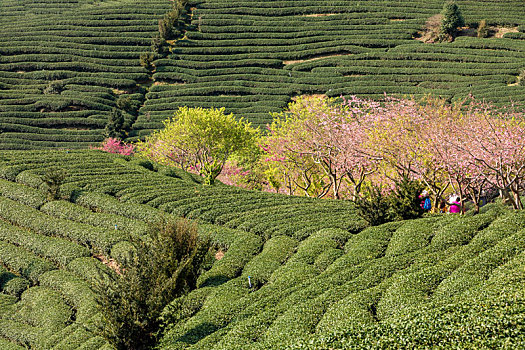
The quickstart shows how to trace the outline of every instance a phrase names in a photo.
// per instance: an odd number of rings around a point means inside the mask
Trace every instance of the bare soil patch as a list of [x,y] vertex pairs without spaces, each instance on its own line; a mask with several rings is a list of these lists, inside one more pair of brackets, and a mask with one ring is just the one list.
[[458,32],[457,36],[462,36],[477,37],[477,29],[475,28],[466,27],[462,27]]
[[119,265],[114,259],[110,258],[109,259],[106,257],[102,255],[94,255],[94,259],[95,258],[100,261],[105,265],[112,269],[113,270],[119,275],[123,274],[122,273]]
[[332,16],[340,14],[338,13],[329,13],[325,14],[313,14],[303,15],[303,17],[319,17]]
[[430,17],[426,22],[422,30],[418,32],[417,36],[413,37],[417,40],[421,41],[425,43],[434,43],[439,34],[439,29],[442,19],[442,14],[437,14]]
[[225,254],[222,250],[218,250],[215,255],[215,259],[217,260],[221,260],[224,256]]
[[505,34],[510,33],[515,33],[519,32],[518,27],[514,27],[510,28],[506,27],[491,27],[490,29],[495,32],[494,37],[498,38],[502,38]]
[[113,87],[112,91],[115,95],[119,95],[126,94],[130,93],[130,92],[126,90],[122,90],[114,88]]
[[173,83],[165,81],[155,81],[152,85],[158,86],[159,85],[167,85],[172,86],[185,85],[185,83],[179,83],[181,82],[175,83]]

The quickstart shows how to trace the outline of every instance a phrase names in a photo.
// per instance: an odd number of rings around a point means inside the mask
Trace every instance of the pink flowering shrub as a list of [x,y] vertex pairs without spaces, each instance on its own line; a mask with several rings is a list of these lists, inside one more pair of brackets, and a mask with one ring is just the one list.
[[108,138],[102,143],[102,147],[94,148],[96,149],[100,149],[107,152],[112,153],[114,153],[122,155],[132,155],[134,152],[134,145],[130,144],[127,144],[118,139],[114,138]]

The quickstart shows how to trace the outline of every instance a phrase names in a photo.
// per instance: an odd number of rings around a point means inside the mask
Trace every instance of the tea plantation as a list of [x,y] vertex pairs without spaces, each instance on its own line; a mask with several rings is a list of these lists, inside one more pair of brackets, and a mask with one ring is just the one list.
[[[172,8],[169,0],[131,1],[127,0],[107,1],[84,0],[64,1],[41,0],[37,2],[2,1],[0,9],[0,149],[83,148],[101,142],[108,117],[122,95],[129,98],[134,108],[122,111],[129,125],[128,140],[136,140],[163,126],[162,122],[181,106],[221,107],[262,127],[272,120],[268,112],[279,112],[294,96],[306,94],[353,95],[374,98],[387,94],[422,96],[426,94],[439,95],[450,102],[471,95],[499,104],[522,103],[525,99],[525,88],[519,76],[525,65],[525,10],[522,1],[456,0],[468,27],[454,42],[427,44],[417,39],[429,19],[441,12],[443,1],[378,0],[374,1],[340,0],[259,1],[191,0],[187,3],[188,16],[185,36],[171,42],[167,55],[156,55],[152,70],[140,66],[139,55],[151,50],[151,40],[158,32],[158,20]],[[476,26],[484,19],[491,30],[488,38],[475,38]]]
[[[166,51],[153,53],[151,66],[141,66],[140,55],[154,51],[154,38],[159,32],[159,21],[173,8],[170,0],[3,0],[0,9],[0,349],[114,349],[97,331],[103,324],[96,303],[95,285],[102,269],[110,273],[129,254],[131,238],[147,236],[149,227],[163,216],[184,217],[197,221],[200,234],[211,236],[218,255],[211,256],[193,291],[164,307],[157,349],[260,349],[525,348],[525,213],[494,203],[482,207],[479,215],[429,215],[422,218],[369,227],[349,201],[298,197],[254,191],[224,185],[204,186],[199,176],[130,156],[120,156],[86,148],[103,142],[109,118],[117,111],[124,117],[127,141],[139,140],[157,129],[180,107],[222,107],[262,128],[297,95],[381,97],[385,95],[438,96],[451,103],[470,96],[502,106],[525,106],[525,5],[523,0],[456,0],[467,24],[453,42],[424,43],[424,28],[443,8],[443,0],[253,0],[188,0],[183,35],[166,43]],[[55,201],[50,199],[44,177],[52,170],[62,170],[66,176]],[[477,38],[476,29],[482,19],[490,26],[487,38]]]
[[472,94],[499,103],[524,101],[524,86],[516,86],[517,76],[525,64],[523,34],[525,18],[525,10],[521,1],[457,1],[467,23],[474,27],[483,18],[492,26],[512,28],[515,33],[509,33],[500,38],[481,39],[465,36],[452,43],[425,44],[414,39],[430,17],[440,13],[443,1],[295,1],[254,1],[209,0],[197,2],[192,15],[192,23],[196,29],[187,33],[185,38],[177,43],[169,57],[156,62],[157,69],[153,77],[159,83],[150,90],[142,113],[135,125],[136,129],[159,128],[159,122],[170,114],[165,112],[189,104],[202,107],[223,106],[229,111],[247,117],[256,125],[264,125],[270,121],[267,111],[280,111],[292,96],[304,94],[324,94],[335,97],[352,94],[372,98],[381,97],[384,93],[419,96],[426,94],[434,94],[452,100]]
[[[99,268],[108,269],[102,262],[113,258],[118,262],[129,250],[129,237],[146,235],[149,222],[154,222],[162,212],[197,219],[201,233],[210,233],[225,256],[209,265],[198,281],[198,288],[185,297],[174,300],[163,312],[164,331],[158,345],[162,349],[293,349],[453,347],[520,348],[525,344],[525,308],[523,290],[525,275],[525,213],[494,204],[486,205],[477,216],[439,215],[367,228],[347,201],[319,200],[249,191],[222,185],[204,187],[194,175],[141,160],[94,151],[2,151],[0,155],[0,344],[3,349],[112,349],[95,331],[100,322],[94,301],[93,283]],[[48,200],[42,178],[46,171],[59,168],[68,172],[65,182],[61,187],[62,200]]]

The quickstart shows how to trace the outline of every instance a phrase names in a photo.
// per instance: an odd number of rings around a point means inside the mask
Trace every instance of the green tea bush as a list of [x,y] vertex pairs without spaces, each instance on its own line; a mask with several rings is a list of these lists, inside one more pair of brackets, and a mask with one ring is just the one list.
[[9,350],[22,350],[25,348],[14,343],[4,339],[0,339],[0,346],[2,349]]
[[354,324],[369,324],[375,322],[375,308],[380,296],[380,291],[377,287],[363,291],[355,292],[335,303],[326,311],[316,327],[316,333],[323,333],[333,331],[342,330]]
[[47,338],[42,345],[44,346],[42,347],[52,348],[65,339],[75,332],[79,327],[83,327],[81,325],[75,322],[74,322],[65,327],[59,331],[56,332],[52,335]]
[[86,192],[82,192],[79,196],[74,199],[75,203],[93,210],[99,210],[104,212],[118,215],[133,219],[142,220],[146,222],[155,222],[159,217],[159,211],[146,205],[140,205],[128,203],[123,203],[111,196],[100,193]]
[[62,350],[79,349],[84,344],[94,338],[94,336],[92,332],[81,326],[75,330],[75,331],[65,338],[60,340],[57,344],[54,344],[53,349]]
[[455,220],[440,228],[435,232],[431,242],[430,247],[436,250],[443,250],[453,246],[467,244],[476,235],[478,231],[482,230],[491,224],[500,214],[496,212],[489,212],[487,213],[481,214],[471,217],[464,217],[466,218],[459,217]]
[[460,294],[479,285],[489,278],[495,269],[509,261],[524,248],[523,239],[525,231],[522,230],[501,240],[497,244],[492,247],[487,247],[485,251],[480,252],[478,256],[472,258],[467,261],[457,269],[445,280],[439,285],[435,292],[434,298],[442,300],[451,296]]
[[284,289],[293,287],[312,279],[320,273],[319,269],[317,269],[314,265],[301,262],[289,262],[274,271],[269,280],[269,282],[277,288],[280,287]]
[[238,239],[239,235],[244,235],[244,232],[232,229],[228,229],[222,226],[202,223],[199,223],[198,228],[199,235],[202,235],[210,237],[213,243],[220,249],[224,250],[224,251],[228,250],[231,245]]
[[385,248],[395,231],[405,223],[402,222],[391,222],[379,226],[367,228],[358,233],[348,240],[344,247],[345,253],[349,253],[353,250],[359,250],[361,246],[371,248],[375,251],[381,251],[382,247]]
[[292,254],[298,243],[296,240],[287,236],[276,236],[267,241],[266,241],[261,252],[247,263],[246,264],[243,269],[242,278],[246,279],[250,276],[251,283],[253,288],[257,289],[268,282],[273,272],[283,264]]
[[483,283],[480,289],[474,288],[466,292],[461,295],[466,297],[474,294],[476,297],[479,293],[484,296],[494,296],[494,298],[498,298],[503,294],[521,296],[523,291],[519,289],[525,279],[525,270],[522,268],[525,261],[525,255],[523,252],[518,254],[511,260],[493,270],[490,277]]
[[400,317],[407,314],[412,309],[419,308],[427,302],[436,287],[443,279],[447,277],[448,273],[446,269],[439,267],[429,267],[410,273],[401,273],[392,277],[389,283],[389,287],[384,292],[377,306],[377,317],[382,320]]
[[[446,266],[456,270],[450,276],[441,282],[436,288],[432,297],[438,300],[447,300],[452,296],[465,291],[478,284],[487,277],[487,272],[483,272],[483,265],[479,269],[475,266],[481,262],[475,259],[484,256],[486,260],[492,253],[486,253],[500,242],[522,230],[524,225],[520,218],[524,215],[519,212],[513,212],[499,217],[489,226],[475,235],[468,244],[461,247],[446,261]],[[514,254],[512,250],[502,250],[508,254]],[[495,254],[496,257],[501,255]]]
[[199,276],[197,281],[197,285],[199,288],[221,284],[239,275],[246,264],[260,252],[263,245],[262,239],[255,235],[242,232],[229,247],[222,259],[215,262],[211,269]]
[[416,220],[408,221],[394,232],[385,253],[386,256],[392,256],[404,254],[423,248],[429,244],[431,239],[434,235],[433,224],[436,220],[435,218],[425,218]]
[[31,286],[31,282],[28,279],[20,277],[14,277],[5,282],[2,282],[2,286],[1,288],[2,292],[8,295],[14,296],[18,298],[22,293],[23,292]]
[[128,218],[114,214],[103,213],[99,212],[94,212],[84,207],[65,201],[53,201],[45,204],[40,210],[54,217],[56,217],[86,224],[108,230],[116,230],[124,232],[128,234],[139,236],[147,234],[148,225],[142,221]]
[[524,346],[525,340],[522,334],[524,326],[523,318],[524,304],[522,300],[512,300],[508,297],[497,300],[484,300],[480,301],[464,300],[435,308],[422,308],[418,310],[414,310],[411,314],[401,318],[364,327],[358,324],[350,325],[344,330],[338,331],[331,331],[297,340],[291,340],[287,349],[335,349],[369,347],[378,348],[398,347],[403,348],[443,348],[458,347],[463,348],[474,347],[478,348],[491,347],[499,348],[509,346],[513,348]]
[[329,266],[340,257],[343,255],[343,251],[340,249],[331,248],[333,249],[328,249],[324,251],[315,258],[313,265],[321,272],[325,271],[328,267]]
[[40,258],[24,249],[5,242],[6,241],[0,241],[0,261],[11,270],[30,280],[34,283],[38,282],[42,274],[55,268],[53,264],[41,258]]
[[97,312],[95,300],[95,295],[89,286],[88,282],[85,281],[71,272],[63,270],[53,270],[42,275],[40,279],[40,285],[54,290],[60,293],[69,305],[76,310],[75,317],[76,322],[82,323],[86,322],[87,323],[93,315]]
[[29,168],[27,165],[19,165],[7,166],[3,165],[1,166],[0,167],[0,178],[10,181],[15,181],[18,174],[25,170]]
[[107,266],[97,259],[92,257],[81,257],[71,261],[65,268],[67,271],[72,272],[77,276],[83,279],[91,285],[94,285],[100,279],[100,275],[101,271],[109,272],[110,267]]
[[85,247],[61,238],[44,236],[39,234],[10,225],[0,219],[0,239],[10,243],[24,248],[38,255],[46,258],[58,264],[59,266],[64,267],[72,260],[81,257],[90,255],[90,251]]
[[[7,339],[11,341],[16,344],[22,344],[26,345],[22,348],[33,347],[37,347],[42,343],[43,337],[42,333],[42,329],[23,323],[7,319],[0,319],[0,334],[2,337],[0,341],[6,342],[2,339]],[[10,346],[6,347],[9,349]]]
[[179,323],[183,322],[197,313],[202,307],[207,297],[212,290],[213,287],[205,287],[194,290],[186,295],[181,296],[175,299],[167,305],[165,307],[160,315],[161,327],[161,332],[164,333],[169,331]]
[[9,318],[22,323],[30,324],[43,330],[42,335],[47,336],[51,335],[65,327],[73,316],[73,310],[68,306],[57,292],[47,288],[36,286],[26,290],[22,295],[19,303],[16,304],[16,308],[13,313]]
[[37,189],[43,184],[43,181],[41,177],[33,173],[33,172],[29,170],[27,171],[23,171],[19,173],[16,177],[16,182]]
[[335,229],[326,229],[317,232],[311,235],[303,241],[299,245],[296,253],[290,258],[290,262],[303,262],[309,264],[313,264],[319,255],[328,250],[341,248],[348,238],[349,234],[347,231]]
[[103,347],[107,346],[111,348],[109,344],[105,341],[105,339],[99,336],[95,336],[90,338],[78,347],[77,349],[82,350],[98,350],[102,348]]
[[6,197],[37,209],[41,207],[46,201],[46,197],[40,192],[29,187],[11,182],[10,181],[0,180],[0,195]]
[[52,236],[66,237],[74,240],[90,248],[98,249],[104,252],[108,252],[113,245],[119,241],[126,239],[126,235],[114,230],[105,230],[67,220],[52,217],[32,208],[17,203],[8,199],[0,197],[0,217],[15,224],[45,235]]
[[196,343],[210,334],[224,327],[246,307],[248,301],[245,297],[249,291],[248,283],[244,279],[236,278],[225,283],[218,289],[211,292],[206,299],[200,311],[193,317],[179,326],[175,327],[165,334],[159,346],[168,345],[176,349],[182,349]]
[[296,338],[302,335],[313,333],[315,330],[315,326],[320,319],[321,319],[326,307],[317,299],[308,299],[294,305],[290,305],[290,308],[274,321],[265,334],[265,338],[261,345],[267,348],[280,348],[290,339]]

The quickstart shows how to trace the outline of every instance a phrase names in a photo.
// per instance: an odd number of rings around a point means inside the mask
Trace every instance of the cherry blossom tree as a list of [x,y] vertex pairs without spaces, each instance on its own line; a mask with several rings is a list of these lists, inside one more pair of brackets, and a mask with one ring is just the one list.
[[374,171],[367,152],[363,152],[367,136],[365,115],[359,107],[354,105],[358,100],[354,99],[343,104],[337,103],[332,99],[324,99],[316,97],[309,98],[298,98],[295,102],[290,104],[287,111],[274,115],[275,119],[269,129],[269,135],[266,140],[265,150],[269,156],[266,160],[280,163],[284,171],[291,175],[291,181],[308,195],[312,187],[319,198],[323,197],[330,191],[333,198],[340,198],[341,188],[345,183],[345,178],[352,185],[354,195],[358,192],[366,176]]
[[473,104],[469,111],[455,121],[456,133],[461,136],[449,141],[462,156],[462,173],[475,179],[475,183],[485,183],[500,190],[503,195],[510,194],[508,197],[514,208],[519,209],[523,208],[520,198],[520,193],[523,189],[525,177],[525,152],[523,146],[523,140],[525,140],[525,123],[523,114],[512,114],[495,111],[492,106]]

